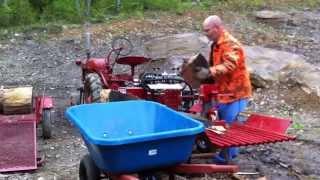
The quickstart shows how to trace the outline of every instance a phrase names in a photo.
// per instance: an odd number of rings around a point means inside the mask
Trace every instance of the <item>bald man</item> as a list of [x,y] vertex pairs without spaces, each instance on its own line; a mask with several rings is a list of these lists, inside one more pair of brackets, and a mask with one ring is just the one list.
[[[245,57],[243,48],[239,41],[232,36],[229,32],[227,32],[220,17],[214,15],[206,18],[203,23],[203,31],[207,38],[212,41],[209,64],[210,62],[210,72],[214,79],[214,81],[218,86],[219,93],[218,100],[219,105],[218,112],[220,119],[225,120],[227,124],[232,124],[236,119],[238,114],[246,109],[248,100],[251,96],[251,84],[245,61]],[[218,163],[227,163],[231,159],[236,157],[238,153],[238,148],[229,148],[223,154],[222,152],[218,155],[214,157],[214,161]],[[199,71],[199,76],[206,74],[202,71]]]

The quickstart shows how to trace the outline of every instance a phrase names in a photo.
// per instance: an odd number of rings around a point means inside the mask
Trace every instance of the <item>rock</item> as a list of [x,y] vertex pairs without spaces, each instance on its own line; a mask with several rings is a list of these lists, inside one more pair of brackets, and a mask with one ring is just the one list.
[[277,11],[265,10],[261,10],[263,11],[256,11],[254,14],[255,17],[259,19],[268,20],[284,20],[288,18],[289,16],[289,15],[283,12]]
[[4,178],[2,179],[4,179],[8,177],[8,175],[2,174],[0,172],[0,179]]
[[47,24],[47,29],[48,33],[53,34],[57,34],[62,32],[63,30],[63,26],[62,25],[54,24],[49,24],[48,26]]
[[299,62],[294,62],[290,64],[285,68],[282,70],[283,72],[280,77],[280,81],[283,82],[292,82],[298,84],[305,93],[309,95],[313,95],[319,98],[320,98],[320,84],[319,80],[320,74],[320,70],[315,66],[311,64],[307,63],[303,61],[297,61]]
[[250,72],[253,85],[257,87],[264,87],[264,88],[273,83],[277,83],[278,82],[281,70],[286,67],[291,63],[304,60],[300,56],[290,53],[262,47],[258,46],[245,46],[245,52],[247,57],[247,61],[249,72]]
[[158,38],[148,41],[144,44],[145,48],[145,54],[149,55],[150,58],[155,59],[167,59],[173,56],[182,56],[189,57],[198,52],[200,52],[205,56],[206,56],[208,60],[209,48],[208,42],[209,44],[209,42],[205,36],[202,36],[198,33],[186,33],[182,34],[178,34],[170,36],[159,38]]

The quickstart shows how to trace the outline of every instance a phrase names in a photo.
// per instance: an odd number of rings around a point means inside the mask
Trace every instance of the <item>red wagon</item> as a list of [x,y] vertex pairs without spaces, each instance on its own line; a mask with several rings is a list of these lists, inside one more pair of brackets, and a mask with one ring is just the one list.
[[36,146],[37,148],[36,139],[36,129],[37,125],[41,123],[42,129],[42,134],[43,138],[47,139],[51,137],[51,111],[53,107],[53,101],[51,97],[42,96],[38,96],[33,98],[33,112],[28,114],[6,115],[0,114],[0,137],[1,141],[0,154],[0,172],[5,172],[27,170],[32,170],[37,169],[38,164],[41,163],[41,158],[38,158],[37,153]]

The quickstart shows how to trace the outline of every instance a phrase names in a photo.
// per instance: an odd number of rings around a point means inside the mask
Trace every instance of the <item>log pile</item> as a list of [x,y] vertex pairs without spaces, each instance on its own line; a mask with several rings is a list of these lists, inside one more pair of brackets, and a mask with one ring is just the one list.
[[0,113],[2,113],[6,115],[17,114],[24,114],[31,113],[32,111],[32,87],[23,87],[9,88],[5,88],[1,87],[0,90]]

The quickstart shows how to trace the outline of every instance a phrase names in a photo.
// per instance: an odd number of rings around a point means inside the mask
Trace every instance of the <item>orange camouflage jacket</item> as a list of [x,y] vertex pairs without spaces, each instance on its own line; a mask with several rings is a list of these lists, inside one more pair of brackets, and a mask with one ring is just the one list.
[[218,86],[219,93],[223,95],[218,97],[218,102],[223,103],[229,103],[243,98],[247,98],[251,97],[252,89],[248,71],[246,67],[244,50],[241,44],[230,34],[225,30],[216,43],[212,45],[211,50],[210,57],[211,69],[214,69],[214,79]]

